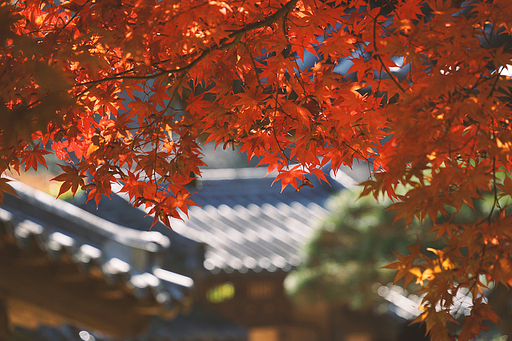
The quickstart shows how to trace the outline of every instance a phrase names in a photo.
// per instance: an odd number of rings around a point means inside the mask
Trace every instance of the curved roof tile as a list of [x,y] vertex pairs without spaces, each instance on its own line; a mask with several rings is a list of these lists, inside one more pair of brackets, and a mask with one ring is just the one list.
[[[301,249],[310,236],[316,226],[327,214],[324,204],[328,197],[343,187],[336,179],[330,178],[331,185],[323,184],[313,181],[314,188],[304,188],[297,192],[289,185],[282,193],[279,185],[272,186],[272,176],[266,177],[266,169],[252,168],[248,169],[224,169],[204,170],[202,178],[197,180],[198,186],[190,191],[195,193],[193,199],[199,207],[190,207],[189,220],[172,222],[173,229],[187,238],[206,244],[204,267],[213,273],[238,271],[243,273],[249,270],[258,272],[262,270],[273,272],[279,270],[285,272],[300,264],[301,259],[300,255]],[[348,175],[343,174],[344,183],[350,182]]]

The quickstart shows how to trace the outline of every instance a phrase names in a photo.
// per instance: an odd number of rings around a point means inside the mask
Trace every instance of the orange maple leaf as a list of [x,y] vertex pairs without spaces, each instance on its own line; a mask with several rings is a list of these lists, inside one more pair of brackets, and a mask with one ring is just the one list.
[[272,185],[277,181],[281,180],[282,186],[281,192],[290,184],[297,190],[298,186],[297,184],[297,180],[303,181],[304,179],[304,173],[305,173],[302,169],[300,165],[295,165],[292,169],[288,170],[279,170],[279,173],[276,178],[273,182]]
[[40,143],[30,148],[26,149],[23,153],[22,162],[25,162],[25,172],[32,167],[36,172],[38,168],[38,164],[41,164],[48,169],[44,155],[51,154],[51,152],[40,148]]
[[85,179],[85,175],[79,174],[79,170],[73,165],[68,165],[70,166],[65,165],[57,164],[65,173],[63,173],[51,179],[51,181],[58,181],[62,182],[57,198],[61,196],[61,195],[69,190],[71,190],[74,199],[74,197],[78,189],[78,188],[82,188],[85,184],[84,177]]

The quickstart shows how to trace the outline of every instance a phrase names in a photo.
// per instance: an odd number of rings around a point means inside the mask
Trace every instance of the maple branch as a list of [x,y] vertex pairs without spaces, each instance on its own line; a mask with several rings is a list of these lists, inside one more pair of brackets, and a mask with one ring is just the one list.
[[341,143],[346,146],[346,147],[350,149],[355,153],[357,154],[364,160],[368,163],[372,162],[371,161],[370,159],[365,156],[362,152],[349,145],[346,141],[342,141]]
[[496,88],[497,82],[498,82],[500,78],[500,74],[499,67],[496,71],[497,75],[494,77],[496,77],[494,81],[488,96],[487,99],[490,99],[492,96]]
[[378,52],[378,49],[376,41],[376,32],[377,20],[382,10],[382,7],[381,10],[374,19],[373,22],[373,43],[375,55],[384,69],[384,70],[391,79],[404,94],[406,92],[405,91],[398,81],[385,64],[382,58]]
[[253,68],[258,84],[262,89],[263,92],[265,89],[259,77],[259,76],[255,62],[251,52],[248,47],[246,43],[244,41],[243,45],[246,50],[249,54],[250,58]]
[[[267,17],[266,19],[249,24],[242,28],[233,32],[227,37],[221,40],[220,44],[211,46],[199,52],[187,56],[188,58],[196,56],[196,58],[183,68],[177,67],[174,69],[161,71],[151,75],[137,76],[118,76],[108,77],[101,79],[77,84],[73,87],[82,86],[93,86],[105,82],[119,80],[125,80],[129,79],[136,80],[147,80],[154,79],[166,74],[171,74],[186,73],[211,53],[220,50],[226,50],[239,44],[242,38],[247,32],[271,25],[276,22],[287,13],[293,9],[298,0],[291,0],[273,14]],[[136,69],[134,68],[127,72],[131,72]],[[166,62],[162,61],[159,64]]]
[[488,222],[490,226],[491,224],[492,215],[496,207],[499,207],[499,202],[497,190],[496,181],[496,156],[494,156],[493,161],[493,168],[492,172],[493,178],[492,183],[493,181],[493,203],[490,211],[488,217]]
[[[294,74],[296,78],[304,93],[308,96],[304,81],[301,76],[301,69],[297,61],[297,58],[290,58],[289,56],[286,58],[292,59],[292,60],[295,64],[297,68],[297,71],[299,75]],[[291,52],[291,50],[292,44],[288,36],[288,30],[286,24],[286,22],[288,18],[288,13],[290,12],[288,12],[283,16],[282,25],[282,29],[283,35],[287,43],[287,45],[290,49]]]
[[78,16],[80,12],[83,8],[84,6],[88,4],[90,0],[88,0],[82,5],[82,8],[81,8],[75,12],[71,18],[64,24],[64,26],[59,29],[59,33],[63,32],[70,23]]
[[[498,208],[501,213],[502,209],[502,208],[499,201],[498,194],[498,188],[496,182],[497,182],[496,175],[497,170],[496,167],[496,155],[493,156],[492,167],[492,174],[493,178],[492,181],[493,199],[493,203],[490,211],[488,217],[488,222],[490,226],[492,222],[492,214],[493,214],[496,207]],[[493,118],[491,118],[491,122],[492,130],[495,131],[495,122]],[[494,137],[497,138],[495,133],[493,132]],[[497,79],[498,77],[499,79],[499,73],[498,75]],[[492,86],[494,87],[496,83]]]
[[[281,153],[285,158],[287,167],[289,167],[289,165],[291,162],[291,161],[283,148],[280,143],[277,136],[274,125],[271,125],[271,128],[278,147],[280,149]],[[276,116],[277,116],[277,109],[279,105],[278,100],[278,91],[276,91],[275,102],[275,107],[274,111]]]

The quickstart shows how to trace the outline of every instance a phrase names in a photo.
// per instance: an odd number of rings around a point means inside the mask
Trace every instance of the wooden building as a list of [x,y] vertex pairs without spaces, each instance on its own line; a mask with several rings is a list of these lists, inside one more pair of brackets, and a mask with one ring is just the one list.
[[[201,309],[192,309],[192,293],[195,285],[191,278],[168,270],[163,264],[173,260],[186,261],[187,255],[172,256],[170,239],[159,232],[125,227],[90,213],[72,204],[59,200],[23,184],[12,182],[19,196],[6,195],[0,216],[0,340],[92,340],[96,339],[107,340],[115,339],[176,341],[185,340],[207,341],[213,338],[224,341],[244,341],[246,337],[245,329],[220,319]],[[194,241],[189,241],[189,246],[197,245]],[[176,268],[188,267],[187,263]]]

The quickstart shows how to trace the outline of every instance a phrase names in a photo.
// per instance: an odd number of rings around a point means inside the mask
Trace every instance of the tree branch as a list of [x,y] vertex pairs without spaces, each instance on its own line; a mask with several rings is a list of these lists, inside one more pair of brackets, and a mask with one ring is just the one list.
[[[137,76],[118,76],[108,77],[98,80],[86,82],[75,85],[75,87],[82,86],[93,86],[105,82],[117,80],[124,80],[128,79],[137,80],[148,80],[157,78],[164,75],[186,73],[211,53],[218,50],[226,50],[239,44],[242,38],[247,32],[271,25],[276,22],[294,8],[294,7],[298,0],[291,0],[272,15],[263,20],[252,23],[240,29],[233,32],[226,38],[222,39],[218,45],[213,45],[199,52],[186,56],[188,58],[198,56],[186,66],[181,68],[179,67],[169,70],[164,70],[151,75]],[[134,70],[133,68],[130,72]]]
[[377,20],[380,14],[380,12],[379,12],[373,21],[373,43],[375,55],[377,59],[378,59],[384,70],[401,91],[401,92],[405,93],[405,91],[393,74],[391,73],[389,69],[384,63],[381,56],[378,53],[378,51],[376,39],[376,30]]

